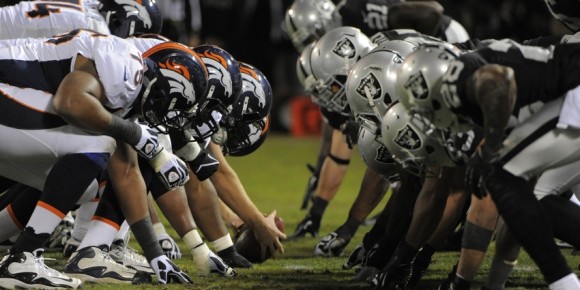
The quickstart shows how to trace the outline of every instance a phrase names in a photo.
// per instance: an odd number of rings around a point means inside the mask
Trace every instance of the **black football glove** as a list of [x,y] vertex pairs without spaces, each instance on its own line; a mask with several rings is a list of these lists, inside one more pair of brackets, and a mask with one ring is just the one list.
[[466,169],[465,180],[466,188],[469,193],[473,194],[480,199],[486,196],[487,192],[486,181],[493,171],[493,160],[496,159],[491,156],[482,156],[488,154],[482,154],[481,149],[478,149],[475,153],[473,157],[467,162]]
[[352,149],[355,144],[357,144],[358,140],[359,129],[360,129],[359,125],[356,121],[352,120],[349,120],[345,122],[340,126],[340,131],[345,135],[346,141],[348,145],[349,149]]
[[233,268],[252,268],[252,263],[250,262],[244,257],[237,252],[236,248],[232,244],[232,246],[218,252],[217,253],[218,256],[228,265]]

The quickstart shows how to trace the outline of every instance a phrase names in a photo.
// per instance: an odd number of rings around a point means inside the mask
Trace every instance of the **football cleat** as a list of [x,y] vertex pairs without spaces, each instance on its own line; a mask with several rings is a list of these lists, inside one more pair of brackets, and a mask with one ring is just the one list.
[[308,214],[298,225],[296,230],[295,231],[289,238],[289,240],[305,237],[308,233],[312,235],[312,237],[317,237],[318,235],[318,231],[320,227],[320,219],[317,219],[313,218],[311,214]]
[[366,252],[366,250],[363,243],[361,243],[355,248],[349,256],[347,260],[343,265],[342,268],[346,270],[352,268],[357,265],[361,264],[363,259],[364,259]]
[[341,255],[344,249],[348,244],[351,240],[340,236],[335,232],[331,232],[331,233],[323,237],[319,243],[315,247],[314,252],[314,256],[327,257],[337,257]]
[[114,261],[129,268],[139,271],[145,272],[152,275],[155,274],[151,267],[149,263],[144,256],[140,254],[134,249],[130,247],[125,245],[124,240],[119,239],[113,242],[111,249],[109,254]]
[[99,247],[86,247],[72,254],[72,255],[65,265],[64,272],[71,276],[86,282],[98,282],[124,284],[138,284],[149,283],[153,280],[150,275],[144,272],[134,270],[124,266],[114,261],[109,255],[107,246],[104,245]]
[[76,289],[82,286],[82,281],[76,278],[70,277],[45,265],[43,255],[42,257],[43,249],[38,249],[33,253],[27,252],[12,254],[5,256],[0,263],[0,288],[10,289],[23,288],[48,289],[60,289],[67,288]]

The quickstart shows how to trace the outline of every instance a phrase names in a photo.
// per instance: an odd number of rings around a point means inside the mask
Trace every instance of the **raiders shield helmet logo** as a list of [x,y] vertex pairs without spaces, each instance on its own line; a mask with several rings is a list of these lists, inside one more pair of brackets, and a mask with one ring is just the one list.
[[381,145],[377,150],[377,152],[375,160],[378,162],[387,164],[394,163],[395,161],[390,153],[384,145]]
[[395,138],[394,142],[400,146],[407,149],[412,150],[414,150],[420,148],[422,144],[421,145],[421,140],[418,135],[409,125],[405,125],[402,129],[398,130],[397,135]]
[[420,100],[426,99],[429,93],[429,89],[426,81],[421,71],[420,71],[410,76],[408,80],[404,84],[404,88],[416,99],[422,99]]
[[338,42],[333,50],[333,52],[341,57],[352,58],[354,58],[356,54],[356,50],[354,45],[348,38],[344,38]]
[[373,73],[369,73],[367,76],[362,79],[356,89],[356,92],[360,94],[362,96],[367,98],[378,99],[380,98],[382,94],[382,90],[380,84],[377,79],[375,75]]

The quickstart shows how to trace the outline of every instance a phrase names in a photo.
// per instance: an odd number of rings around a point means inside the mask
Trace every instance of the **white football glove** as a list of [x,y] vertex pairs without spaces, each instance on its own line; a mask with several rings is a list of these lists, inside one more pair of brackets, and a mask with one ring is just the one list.
[[148,126],[144,124],[138,124],[141,129],[141,137],[138,143],[134,147],[138,154],[148,160],[150,160],[158,154],[164,148],[159,144],[158,137],[158,132]]
[[167,256],[163,255],[155,258],[150,262],[151,266],[157,277],[158,284],[167,284],[173,282],[173,283],[188,284],[192,283],[191,278],[184,272],[179,269],[175,264],[171,262]]
[[172,237],[167,234],[163,234],[159,236],[157,236],[157,239],[162,249],[167,257],[172,260],[179,259],[180,259],[182,255],[179,247],[176,243]]
[[164,149],[162,149],[154,158],[149,161],[150,165],[152,166],[155,171],[157,176],[162,182],[167,190],[171,190],[175,188],[183,185],[189,180],[189,176],[188,169],[184,161],[183,162],[180,158]]

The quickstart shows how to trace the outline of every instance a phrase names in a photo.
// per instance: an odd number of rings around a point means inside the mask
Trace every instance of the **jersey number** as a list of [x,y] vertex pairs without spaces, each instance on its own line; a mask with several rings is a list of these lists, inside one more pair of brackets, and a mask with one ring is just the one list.
[[388,25],[387,20],[388,7],[383,5],[369,4],[366,5],[367,13],[365,21],[370,28],[377,30],[383,30],[387,29]]
[[82,11],[80,4],[80,0],[48,0],[35,4],[35,9],[27,12],[27,15],[32,18],[40,18],[48,16],[52,13],[60,13],[60,9],[63,8],[76,9],[74,10]]
[[107,35],[96,32],[91,30],[76,29],[64,34],[60,34],[51,38],[50,38],[45,42],[50,43],[56,45],[62,44],[68,42],[74,38],[74,37],[78,36],[80,32],[85,31],[90,32],[92,37],[106,37]]
[[445,103],[449,108],[456,108],[460,106],[461,102],[457,92],[457,87],[454,83],[458,80],[460,74],[464,67],[463,62],[457,61],[452,61],[449,66],[446,72],[442,78],[442,82],[440,92]]

